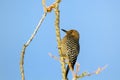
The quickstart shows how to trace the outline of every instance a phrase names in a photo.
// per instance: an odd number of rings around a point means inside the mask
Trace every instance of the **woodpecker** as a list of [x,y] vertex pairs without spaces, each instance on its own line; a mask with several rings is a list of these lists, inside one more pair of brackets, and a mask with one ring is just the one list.
[[[80,50],[79,39],[79,32],[76,30],[71,29],[73,30],[67,30],[69,31],[62,29],[60,29],[66,33],[65,37],[63,37],[63,39],[61,41],[61,46],[62,54],[67,60],[68,58],[69,63],[71,64],[72,70],[74,70],[74,66],[76,62],[77,58],[78,55]],[[66,72],[65,76],[67,80],[67,76],[70,68],[69,69],[69,65],[67,65]]]

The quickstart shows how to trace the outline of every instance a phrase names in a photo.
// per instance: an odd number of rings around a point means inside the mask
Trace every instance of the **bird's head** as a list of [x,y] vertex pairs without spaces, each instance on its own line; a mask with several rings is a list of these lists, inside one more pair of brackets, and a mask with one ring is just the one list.
[[71,29],[73,30],[67,30],[69,31],[62,29],[60,29],[66,33],[66,35],[74,37],[75,39],[79,39],[79,32],[76,30]]

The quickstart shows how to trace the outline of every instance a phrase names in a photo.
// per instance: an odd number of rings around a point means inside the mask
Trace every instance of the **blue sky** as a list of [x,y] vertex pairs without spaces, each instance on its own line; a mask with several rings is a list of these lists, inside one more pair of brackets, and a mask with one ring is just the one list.
[[[80,74],[84,71],[92,72],[98,68],[107,64],[109,65],[101,74],[83,78],[83,79],[80,80],[119,80],[120,78],[120,73],[119,75],[120,69],[120,15],[120,0],[72,0],[68,2],[67,0],[63,0],[60,4],[60,24],[61,28],[68,30],[71,29],[75,29],[79,31],[80,33],[80,41],[81,49],[80,54],[77,61],[78,62],[80,63]],[[19,67],[20,54],[22,47],[22,46],[28,39],[32,33],[43,13],[43,9],[41,4],[41,0],[11,0],[13,1],[7,0],[1,0],[0,3],[0,38],[0,80],[21,80],[20,72]],[[49,57],[48,53],[52,53],[54,55],[58,56],[57,46],[56,39],[54,24],[55,17],[54,12],[52,12],[47,15],[38,32],[36,36],[29,46],[26,51],[25,58],[25,76],[26,80],[60,80],[61,78],[61,72],[60,63]],[[53,0],[46,0],[48,6],[49,5],[55,0]],[[61,38],[65,35],[62,31],[61,33]],[[71,78],[71,72],[68,77]]]

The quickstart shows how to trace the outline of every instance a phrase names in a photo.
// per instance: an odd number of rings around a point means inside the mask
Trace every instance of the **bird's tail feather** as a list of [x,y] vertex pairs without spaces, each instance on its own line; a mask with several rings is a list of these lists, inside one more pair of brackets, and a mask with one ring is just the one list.
[[67,69],[65,75],[66,79],[68,80],[67,76],[69,71],[69,65],[67,65]]

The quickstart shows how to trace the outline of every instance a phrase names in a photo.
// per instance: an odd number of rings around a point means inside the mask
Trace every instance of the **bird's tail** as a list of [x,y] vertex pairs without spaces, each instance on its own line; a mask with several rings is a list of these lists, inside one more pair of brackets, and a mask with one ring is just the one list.
[[[70,70],[69,65],[67,65],[67,67],[65,75],[66,79],[68,80],[67,75],[68,77],[69,68]],[[74,62],[71,67],[72,67],[73,70],[74,68],[75,62]]]
[[65,75],[66,79],[68,80],[67,76],[69,71],[69,65],[67,65],[67,67]]

